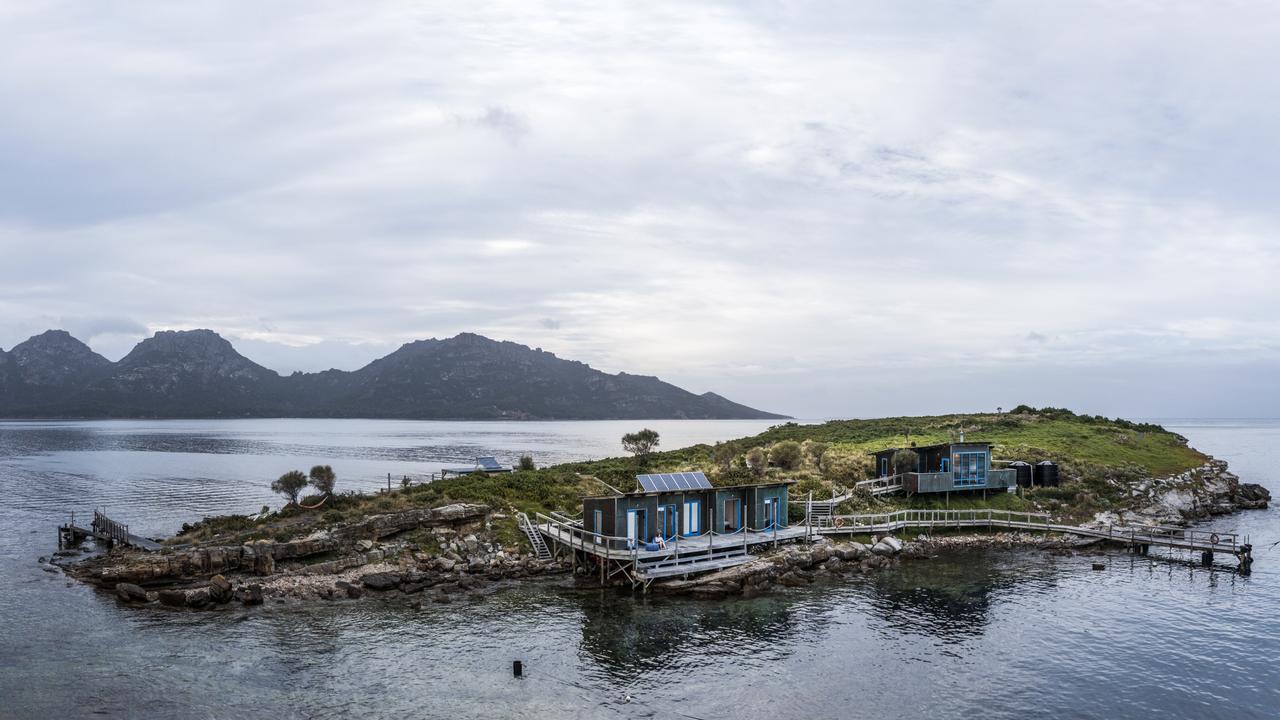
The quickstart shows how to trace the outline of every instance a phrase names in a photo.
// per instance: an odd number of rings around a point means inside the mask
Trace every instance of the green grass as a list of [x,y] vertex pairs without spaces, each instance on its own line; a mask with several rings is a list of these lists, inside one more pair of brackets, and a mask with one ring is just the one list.
[[[963,429],[967,440],[994,443],[994,459],[1038,461],[1049,459],[1059,463],[1065,486],[1016,494],[951,494],[949,501],[940,495],[854,500],[841,509],[851,512],[879,512],[903,508],[995,508],[1020,511],[1049,510],[1063,516],[1086,516],[1101,509],[1122,509],[1129,500],[1128,487],[1146,477],[1168,477],[1202,465],[1208,457],[1188,446],[1186,439],[1155,425],[1076,414],[1061,409],[1020,407],[1005,414],[967,414],[834,421],[817,425],[781,424],[753,437],[656,453],[642,464],[634,458],[619,457],[505,474],[460,476],[379,495],[344,495],[333,498],[321,510],[307,511],[293,508],[256,523],[241,515],[207,519],[179,537],[179,541],[240,541],[246,538],[300,536],[319,526],[357,520],[368,515],[457,502],[483,503],[501,511],[580,513],[582,496],[609,494],[603,482],[624,490],[635,489],[634,475],[641,472],[703,470],[718,485],[796,479],[798,494],[813,491],[815,497],[829,496],[834,486],[845,487],[871,470],[866,454],[880,449],[954,441]],[[740,462],[750,449],[789,440],[828,443],[828,458],[847,461],[839,474],[809,465],[791,471],[772,467],[762,476],[753,475]],[[519,539],[513,522],[496,524],[500,533],[513,542]],[[718,466],[716,458],[734,458],[729,468]]]

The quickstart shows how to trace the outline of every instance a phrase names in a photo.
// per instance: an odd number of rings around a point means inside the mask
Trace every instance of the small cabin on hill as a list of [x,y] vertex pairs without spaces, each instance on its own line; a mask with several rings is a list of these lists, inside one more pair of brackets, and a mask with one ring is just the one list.
[[[982,442],[958,442],[906,448],[890,448],[873,453],[877,478],[887,478],[902,474],[903,489],[907,494],[979,490],[1004,490],[1017,484],[1016,470],[1010,469],[992,469],[991,444]],[[917,456],[913,466],[908,469],[894,468],[893,455],[902,450],[910,450]]]
[[648,542],[660,537],[664,540],[705,535],[734,533],[745,527],[750,531],[766,532],[788,526],[788,482],[714,488],[702,472],[637,475],[640,491],[604,496],[584,498],[583,529],[587,532]]

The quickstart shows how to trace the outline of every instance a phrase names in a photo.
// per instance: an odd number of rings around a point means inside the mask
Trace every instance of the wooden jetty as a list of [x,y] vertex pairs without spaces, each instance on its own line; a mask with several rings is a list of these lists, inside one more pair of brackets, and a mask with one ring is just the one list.
[[83,539],[91,537],[112,545],[118,544],[152,552],[159,551],[162,547],[158,542],[129,533],[129,526],[111,519],[95,508],[89,529],[80,527],[75,524],[75,516],[73,512],[70,522],[59,527],[59,547],[77,544]]
[[1048,514],[984,509],[966,510],[902,510],[890,513],[832,516],[813,530],[819,535],[892,533],[903,529],[998,528],[1058,533],[1096,539],[1127,546],[1135,552],[1146,555],[1152,546],[1198,553],[1202,564],[1211,566],[1217,554],[1228,554],[1237,558],[1240,569],[1247,572],[1252,564],[1252,546],[1236,534],[1178,527],[1151,525],[1118,526],[1111,524],[1093,527],[1053,523]]

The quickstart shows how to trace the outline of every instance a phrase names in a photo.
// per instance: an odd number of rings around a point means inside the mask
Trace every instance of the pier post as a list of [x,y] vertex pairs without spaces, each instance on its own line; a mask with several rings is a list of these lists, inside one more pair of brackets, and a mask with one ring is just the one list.
[[1213,562],[1214,557],[1214,553],[1210,550],[1206,550],[1201,553],[1201,564],[1206,567],[1211,566]]

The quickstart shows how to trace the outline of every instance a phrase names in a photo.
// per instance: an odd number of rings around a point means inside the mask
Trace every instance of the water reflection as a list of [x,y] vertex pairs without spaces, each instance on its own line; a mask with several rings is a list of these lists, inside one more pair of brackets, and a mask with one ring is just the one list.
[[581,650],[607,674],[619,679],[632,678],[639,672],[669,667],[688,655],[722,654],[733,655],[782,646],[797,637],[799,627],[789,602],[782,598],[704,602],[679,599],[634,597],[611,591],[603,591],[583,599],[581,606]]

